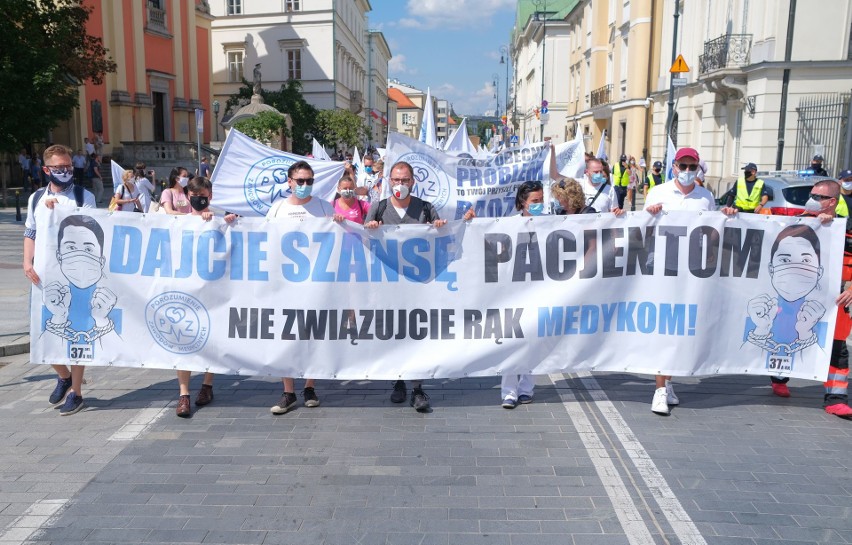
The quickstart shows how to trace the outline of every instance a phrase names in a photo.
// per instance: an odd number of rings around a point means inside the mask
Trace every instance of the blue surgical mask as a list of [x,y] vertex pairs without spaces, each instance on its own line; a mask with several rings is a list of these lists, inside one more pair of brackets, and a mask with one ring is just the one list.
[[697,171],[690,171],[686,170],[678,173],[677,179],[680,184],[685,187],[689,187],[694,186],[697,175]]
[[528,213],[533,216],[541,216],[544,211],[544,203],[532,203],[528,205]]
[[297,184],[295,187],[293,192],[298,199],[304,199],[310,196],[312,191],[313,186],[308,184],[300,185]]
[[372,166],[365,166],[365,172],[369,174],[372,174],[373,170]]
[[595,185],[599,185],[603,184],[606,180],[606,178],[603,173],[594,173],[591,177],[591,183]]

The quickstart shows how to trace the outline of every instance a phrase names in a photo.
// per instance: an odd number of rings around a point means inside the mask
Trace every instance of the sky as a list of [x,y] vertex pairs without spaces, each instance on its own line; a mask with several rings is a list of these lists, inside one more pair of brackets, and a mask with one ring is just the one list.
[[[506,89],[506,64],[500,64],[500,46],[507,46],[514,22],[517,0],[369,0],[373,10],[368,13],[369,28],[382,31],[392,53],[392,58],[389,64],[389,77],[423,90],[430,88],[433,96],[448,100],[458,115],[481,115],[494,112],[497,103],[494,97],[493,76],[497,73],[500,108],[504,108]],[[509,78],[513,74],[509,65]]]

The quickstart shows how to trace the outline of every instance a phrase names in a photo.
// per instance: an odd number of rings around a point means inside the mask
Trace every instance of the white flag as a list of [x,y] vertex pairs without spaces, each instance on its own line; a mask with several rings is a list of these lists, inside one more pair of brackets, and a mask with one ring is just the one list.
[[466,119],[465,117],[458,127],[449,138],[444,146],[444,150],[448,152],[466,153],[476,158],[477,151],[471,142],[467,132]]
[[314,138],[312,145],[312,154],[314,158],[324,160],[331,160],[330,156],[327,153],[323,146]]
[[605,151],[605,140],[607,131],[604,129],[601,135],[596,155],[597,158],[603,160],[608,160],[608,157]]
[[111,160],[111,172],[113,184],[114,192],[112,193],[117,193],[119,187],[122,183],[122,177],[124,173],[125,169],[120,165],[113,160]]
[[424,109],[423,118],[421,123],[419,140],[424,143],[433,148],[437,148],[436,129],[435,119],[433,109],[430,89],[428,87],[426,101],[424,105]]
[[668,136],[667,144],[666,161],[666,175],[665,180],[667,181],[673,179],[673,171],[672,167],[676,153],[676,149],[670,136]]
[[337,184],[343,172],[343,162],[312,159],[267,147],[233,128],[229,133],[211,179],[214,189],[211,206],[244,216],[265,216],[275,200],[287,198],[290,194],[287,173],[290,166],[297,161],[307,161],[314,171],[313,197],[330,201],[336,192]]

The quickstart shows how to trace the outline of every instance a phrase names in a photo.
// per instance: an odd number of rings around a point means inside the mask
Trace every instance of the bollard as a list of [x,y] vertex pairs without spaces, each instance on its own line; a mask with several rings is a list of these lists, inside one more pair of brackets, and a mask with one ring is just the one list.
[[20,190],[16,190],[15,194],[16,216],[16,221],[18,222],[22,221],[22,215],[20,201]]

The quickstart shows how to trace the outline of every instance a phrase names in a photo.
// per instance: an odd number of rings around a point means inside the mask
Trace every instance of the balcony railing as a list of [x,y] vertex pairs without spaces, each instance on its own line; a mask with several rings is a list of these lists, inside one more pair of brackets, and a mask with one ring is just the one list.
[[167,31],[166,20],[166,11],[152,5],[148,5],[148,28],[163,32]]
[[595,107],[612,103],[612,93],[613,85],[609,84],[592,91],[590,95],[590,107],[594,108]]
[[752,39],[752,34],[728,34],[704,43],[704,55],[699,56],[699,74],[705,74],[712,71],[726,68],[746,66],[749,62],[750,50]]

